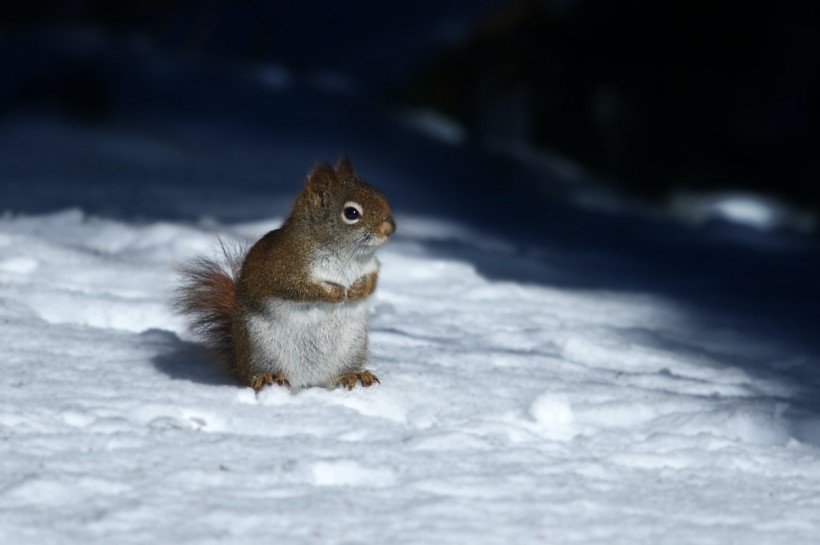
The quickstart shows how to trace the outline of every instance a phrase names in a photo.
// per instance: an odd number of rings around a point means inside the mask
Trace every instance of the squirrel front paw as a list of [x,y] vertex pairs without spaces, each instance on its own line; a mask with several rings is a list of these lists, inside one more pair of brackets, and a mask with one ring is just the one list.
[[380,383],[380,380],[373,374],[369,371],[366,370],[358,373],[351,373],[340,376],[337,380],[337,385],[344,387],[351,391],[355,387],[357,382],[361,383],[363,387],[369,387],[376,383]]
[[347,292],[347,297],[348,301],[359,301],[365,299],[371,295],[375,289],[376,281],[376,274],[369,274],[359,279],[351,286]]
[[324,292],[321,296],[321,301],[328,303],[340,303],[347,300],[347,295],[343,286],[328,282],[322,282],[321,286]]

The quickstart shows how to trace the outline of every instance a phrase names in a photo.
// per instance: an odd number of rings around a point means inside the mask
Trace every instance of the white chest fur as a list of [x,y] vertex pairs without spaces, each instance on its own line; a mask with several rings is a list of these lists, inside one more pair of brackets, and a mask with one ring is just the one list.
[[378,261],[372,253],[364,256],[359,255],[349,256],[339,255],[335,253],[324,253],[320,252],[313,255],[311,271],[312,279],[318,283],[322,282],[336,284],[349,288],[359,279],[378,270],[379,266]]

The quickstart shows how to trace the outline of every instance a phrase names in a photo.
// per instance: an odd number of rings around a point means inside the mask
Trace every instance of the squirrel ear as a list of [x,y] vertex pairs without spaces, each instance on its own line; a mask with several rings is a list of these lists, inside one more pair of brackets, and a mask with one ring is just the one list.
[[342,156],[336,166],[335,171],[337,175],[348,175],[355,178],[355,172],[354,167],[352,162],[348,156]]
[[328,201],[331,190],[336,180],[333,168],[327,163],[322,162],[318,164],[308,175],[305,185],[305,190],[312,204],[317,207],[324,206]]

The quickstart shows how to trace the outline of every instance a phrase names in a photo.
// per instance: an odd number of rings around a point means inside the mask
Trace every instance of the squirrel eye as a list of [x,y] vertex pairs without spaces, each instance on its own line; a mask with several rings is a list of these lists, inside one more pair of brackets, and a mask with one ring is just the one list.
[[350,201],[345,204],[342,213],[342,218],[345,223],[350,224],[354,224],[358,222],[361,218],[362,212],[362,207],[357,203]]

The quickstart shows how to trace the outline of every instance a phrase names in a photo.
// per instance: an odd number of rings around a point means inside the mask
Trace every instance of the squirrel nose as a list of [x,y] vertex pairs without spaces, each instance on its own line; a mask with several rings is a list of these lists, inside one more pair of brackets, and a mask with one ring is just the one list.
[[386,238],[390,236],[394,233],[396,229],[396,225],[394,220],[391,215],[391,217],[387,217],[380,227],[380,232],[382,236]]

